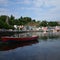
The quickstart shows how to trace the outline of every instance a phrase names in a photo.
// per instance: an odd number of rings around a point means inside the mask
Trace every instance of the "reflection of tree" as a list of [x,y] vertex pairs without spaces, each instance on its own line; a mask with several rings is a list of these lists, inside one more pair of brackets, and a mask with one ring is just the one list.
[[59,33],[47,32],[47,34],[42,34],[44,33],[40,34],[39,38],[43,40],[46,40],[53,39],[51,40],[55,39],[60,38],[60,37]]
[[40,36],[40,39],[46,40],[51,39],[53,40],[54,39],[60,38],[60,36],[58,35],[50,34],[52,35],[47,34],[49,35]]
[[50,39],[57,38],[59,38],[59,36],[49,36]]
[[29,26],[27,26],[26,29],[29,30]]
[[49,38],[46,36],[41,36],[40,39],[47,40]]

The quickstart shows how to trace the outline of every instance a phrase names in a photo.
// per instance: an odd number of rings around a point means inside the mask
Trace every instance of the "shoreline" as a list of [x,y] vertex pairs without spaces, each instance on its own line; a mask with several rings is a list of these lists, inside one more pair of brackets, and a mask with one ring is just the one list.
[[44,32],[42,31],[37,31],[33,30],[23,31],[15,30],[11,31],[5,30],[7,31],[0,31],[0,33],[6,33],[4,32],[11,33],[20,33],[31,32]]

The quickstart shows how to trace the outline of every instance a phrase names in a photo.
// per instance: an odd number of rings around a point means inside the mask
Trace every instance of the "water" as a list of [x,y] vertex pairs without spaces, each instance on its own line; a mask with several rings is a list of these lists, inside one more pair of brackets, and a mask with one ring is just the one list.
[[[27,42],[19,44],[14,44],[16,45],[12,44],[11,46],[4,46],[1,48],[0,46],[0,60],[60,60],[60,32],[51,33],[53,32],[45,33],[39,32],[35,33],[37,32],[31,33],[30,31],[31,34],[36,35],[36,34],[40,36],[39,37],[38,41],[32,42]],[[25,34],[25,33],[24,32],[24,34]]]

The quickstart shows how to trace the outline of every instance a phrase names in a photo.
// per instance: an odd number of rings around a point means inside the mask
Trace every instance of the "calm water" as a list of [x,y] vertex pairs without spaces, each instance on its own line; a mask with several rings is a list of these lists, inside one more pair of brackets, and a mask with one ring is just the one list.
[[[19,44],[13,44],[9,46],[10,45],[6,46],[0,47],[0,60],[60,60],[60,32],[56,32],[52,33],[53,32],[45,33],[39,32],[35,33],[37,32],[32,33],[32,32],[29,34],[38,35],[39,37],[38,41],[32,42],[27,42]],[[25,33],[24,34],[25,36]],[[23,35],[23,34],[22,33],[22,35]]]

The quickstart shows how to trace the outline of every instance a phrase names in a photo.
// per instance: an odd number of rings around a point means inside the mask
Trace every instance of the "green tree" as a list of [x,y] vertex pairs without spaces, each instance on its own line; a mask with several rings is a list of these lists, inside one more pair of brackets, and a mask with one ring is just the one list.
[[3,28],[4,27],[4,23],[1,19],[0,21],[0,28]]
[[1,15],[0,17],[0,21],[1,20],[4,22],[6,22],[6,20],[8,16],[5,15]]
[[12,14],[9,19],[9,23],[10,25],[14,25],[15,23],[15,18]]
[[27,22],[31,22],[33,20],[29,17],[24,17],[24,20]]
[[12,14],[10,17],[10,20],[15,20],[15,18]]
[[45,26],[43,27],[47,26],[47,21],[42,21],[40,24],[40,26]]
[[58,23],[56,22],[51,21],[47,23],[49,24],[47,25],[52,26],[58,26]]

